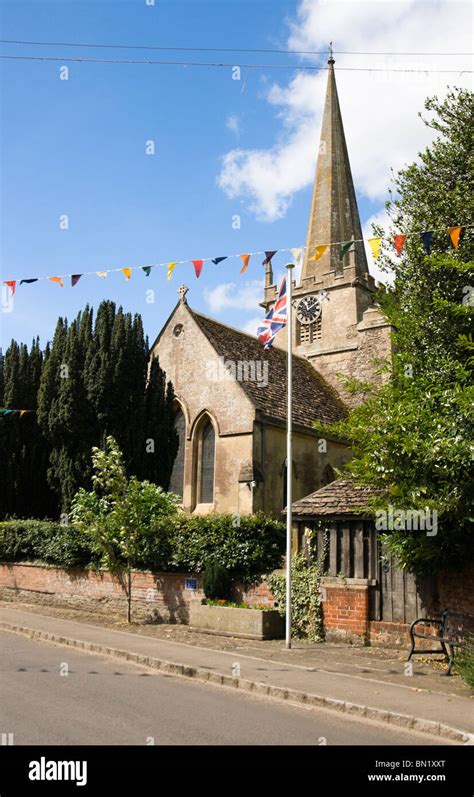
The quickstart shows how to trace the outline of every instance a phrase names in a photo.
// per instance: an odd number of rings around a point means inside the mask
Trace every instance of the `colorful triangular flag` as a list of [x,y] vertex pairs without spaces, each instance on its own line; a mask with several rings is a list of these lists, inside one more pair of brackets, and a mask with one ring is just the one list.
[[456,226],[452,227],[448,227],[448,232],[450,236],[452,243],[456,251],[458,248],[460,235],[462,228],[461,226]]
[[346,253],[348,253],[351,248],[352,247],[354,242],[352,240],[350,241],[341,242],[340,244],[339,259],[342,260]]
[[48,281],[54,282],[62,287],[65,285],[61,276],[54,276],[48,278]]
[[131,277],[131,269],[130,267],[127,267],[120,269],[121,271],[124,275],[126,279],[126,281],[129,281]]
[[222,257],[217,257],[212,259],[212,262],[216,265],[225,260],[229,256],[220,256]]
[[97,270],[96,275],[101,278],[105,278],[107,277],[109,272],[107,271],[98,271]]
[[199,278],[203,267],[204,260],[200,259],[201,260],[192,260],[193,265],[195,270],[196,278]]
[[242,259],[243,263],[243,265],[241,269],[240,274],[242,274],[247,270],[251,255],[252,254],[240,254],[240,258]]
[[262,265],[266,265],[270,263],[273,257],[277,252],[279,250],[274,250],[272,251],[265,251],[265,258],[263,262],[262,261]]
[[146,276],[149,277],[151,272],[151,266],[143,266],[142,269]]
[[403,250],[406,239],[406,237],[408,236],[399,234],[400,235],[395,235],[393,238],[394,245],[398,256],[400,256]]
[[371,249],[374,259],[377,260],[379,256],[380,252],[381,241],[381,237],[376,237],[368,239],[368,243]]
[[74,287],[80,279],[82,275],[83,274],[76,274],[71,276],[71,286]]
[[320,245],[315,248],[315,254],[309,259],[318,261],[324,254],[327,250],[328,249],[328,245]]
[[173,272],[177,264],[176,262],[171,262],[167,264],[167,280],[170,280]]
[[15,293],[16,287],[16,281],[14,280],[7,280],[9,281],[4,281],[4,285],[5,284],[9,287],[11,292],[11,295],[12,297]]
[[21,410],[19,411],[20,413],[20,417],[21,417],[25,414],[31,411],[27,410]]
[[420,236],[422,240],[425,251],[428,256],[431,252],[431,248],[433,233],[432,231],[425,231],[420,233]]
[[39,280],[37,279],[39,278],[31,278],[29,279],[23,279],[20,281],[20,285],[24,284],[22,283],[29,284],[33,283]]

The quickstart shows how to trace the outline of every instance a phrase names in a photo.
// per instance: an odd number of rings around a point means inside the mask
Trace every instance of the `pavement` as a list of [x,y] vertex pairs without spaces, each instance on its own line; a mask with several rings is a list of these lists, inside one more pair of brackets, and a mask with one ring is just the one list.
[[313,644],[297,641],[292,650],[286,650],[282,641],[260,642],[197,633],[184,626],[133,625],[124,630],[113,627],[116,620],[95,615],[88,622],[81,611],[63,611],[45,606],[0,603],[0,628],[47,641],[113,657],[156,669],[163,673],[188,677],[200,681],[306,706],[316,706],[434,736],[441,740],[472,744],[474,740],[473,694],[458,676],[444,678],[442,666],[415,657],[412,676],[405,675],[404,661],[407,651],[325,643]]

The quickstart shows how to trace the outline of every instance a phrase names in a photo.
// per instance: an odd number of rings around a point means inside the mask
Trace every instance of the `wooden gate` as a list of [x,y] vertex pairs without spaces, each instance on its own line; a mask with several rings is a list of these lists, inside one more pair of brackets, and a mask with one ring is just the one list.
[[415,618],[425,615],[433,594],[433,580],[429,578],[418,579],[413,574],[395,567],[393,556],[385,553],[379,564],[380,620],[390,622],[411,623]]

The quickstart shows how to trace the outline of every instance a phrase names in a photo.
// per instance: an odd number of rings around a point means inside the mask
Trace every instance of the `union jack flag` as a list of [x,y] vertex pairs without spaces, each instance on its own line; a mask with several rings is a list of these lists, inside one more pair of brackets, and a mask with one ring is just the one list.
[[267,349],[272,346],[275,335],[287,324],[287,304],[286,277],[284,277],[281,283],[275,305],[271,308],[258,328],[257,333],[257,339],[263,344],[265,349]]

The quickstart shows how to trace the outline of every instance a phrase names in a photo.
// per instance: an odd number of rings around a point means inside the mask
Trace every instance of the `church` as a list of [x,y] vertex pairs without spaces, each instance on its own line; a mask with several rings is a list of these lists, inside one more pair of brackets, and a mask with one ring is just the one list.
[[[293,286],[294,319],[291,330],[293,350],[293,495],[296,502],[335,480],[334,472],[352,456],[346,441],[323,437],[313,427],[313,421],[334,422],[345,417],[354,399],[345,389],[341,376],[377,382],[380,363],[391,356],[390,330],[374,300],[376,285],[368,269],[334,73],[334,59],[329,58],[328,80],[303,264],[299,282]],[[267,350],[253,337],[195,311],[188,302],[186,285],[179,289],[179,300],[151,348],[173,385],[176,396],[176,428],[180,440],[169,489],[181,497],[184,510],[194,513],[224,512],[245,515],[261,511],[279,518],[286,501],[286,329],[277,335],[275,346]],[[271,262],[265,264],[261,315],[272,307],[277,295]]]

